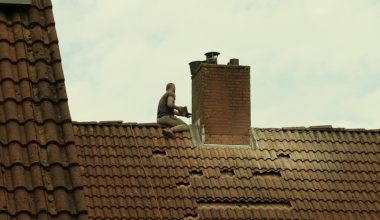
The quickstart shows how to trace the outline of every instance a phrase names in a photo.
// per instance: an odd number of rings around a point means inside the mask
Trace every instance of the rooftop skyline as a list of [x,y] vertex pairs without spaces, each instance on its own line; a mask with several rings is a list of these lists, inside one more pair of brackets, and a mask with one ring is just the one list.
[[164,91],[167,82],[174,82],[177,86],[177,105],[187,105],[191,110],[191,82],[188,62],[205,59],[203,53],[216,50],[220,52],[219,63],[227,63],[230,58],[240,58],[240,64],[251,66],[252,127],[265,127],[308,126],[330,124],[335,127],[368,128],[380,128],[380,101],[380,45],[377,40],[380,34],[380,5],[374,1],[238,1],[181,2],[177,1],[145,1],[53,0],[54,10],[64,69],[72,119],[79,121],[123,120],[129,122],[154,122],[158,100]]

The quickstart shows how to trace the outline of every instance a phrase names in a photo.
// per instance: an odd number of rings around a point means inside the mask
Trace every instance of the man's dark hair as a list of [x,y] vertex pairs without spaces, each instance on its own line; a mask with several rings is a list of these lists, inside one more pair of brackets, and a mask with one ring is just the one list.
[[171,88],[171,87],[175,85],[174,83],[168,83],[166,86],[166,91]]

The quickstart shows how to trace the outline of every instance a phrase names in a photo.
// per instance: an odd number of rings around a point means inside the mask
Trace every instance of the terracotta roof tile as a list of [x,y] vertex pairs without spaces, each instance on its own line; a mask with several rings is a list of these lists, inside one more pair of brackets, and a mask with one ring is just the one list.
[[[200,219],[239,219],[302,218],[317,219],[321,217],[329,219],[342,216],[353,219],[359,216],[374,218],[380,216],[380,205],[377,199],[380,194],[380,183],[376,177],[380,171],[378,159],[380,154],[378,132],[358,130],[352,131],[317,128],[319,129],[253,129],[261,149],[223,148],[200,148],[193,146],[190,134],[186,132],[173,140],[164,139],[161,134],[161,127],[151,124],[114,124],[79,123],[74,125],[78,155],[82,162],[84,170],[85,193],[89,206],[90,219],[124,218],[131,219],[143,218]],[[105,212],[106,207],[117,207],[122,213]]]
[[32,6],[24,8],[19,8],[2,6],[0,12],[0,156],[0,215],[1,219],[16,219],[86,218],[87,209],[84,199],[82,180],[74,140],[74,135],[68,106],[60,55],[51,4],[50,0],[34,0]]

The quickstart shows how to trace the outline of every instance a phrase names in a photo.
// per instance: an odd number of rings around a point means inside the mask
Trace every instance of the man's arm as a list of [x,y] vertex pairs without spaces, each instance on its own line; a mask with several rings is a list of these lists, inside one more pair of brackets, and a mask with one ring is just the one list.
[[[167,101],[167,103],[168,107],[172,108],[174,110],[174,114],[179,116],[183,116],[188,118],[192,116],[192,114],[187,112],[187,108],[185,106],[185,108],[180,106],[176,106],[175,103],[174,97],[172,96],[168,96]],[[186,109],[186,111],[184,114],[183,110]]]
[[175,105],[175,101],[173,96],[169,95],[167,99],[167,106],[173,109],[178,111],[180,107]]

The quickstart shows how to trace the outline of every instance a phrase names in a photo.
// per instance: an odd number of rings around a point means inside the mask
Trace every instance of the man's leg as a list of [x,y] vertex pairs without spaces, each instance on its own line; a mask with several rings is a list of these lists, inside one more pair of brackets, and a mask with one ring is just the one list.
[[175,120],[174,120],[169,116],[164,116],[162,117],[158,119],[157,118],[157,123],[165,126],[172,127],[173,127],[177,125]]
[[182,120],[181,119],[174,116],[173,116],[176,122],[175,123],[176,125],[175,126],[171,128],[173,132],[178,132],[185,131],[189,130],[189,128],[187,124]]
[[163,116],[157,120],[157,123],[171,127],[171,130],[174,132],[185,131],[189,129],[187,124],[185,122],[178,118],[174,116]]

